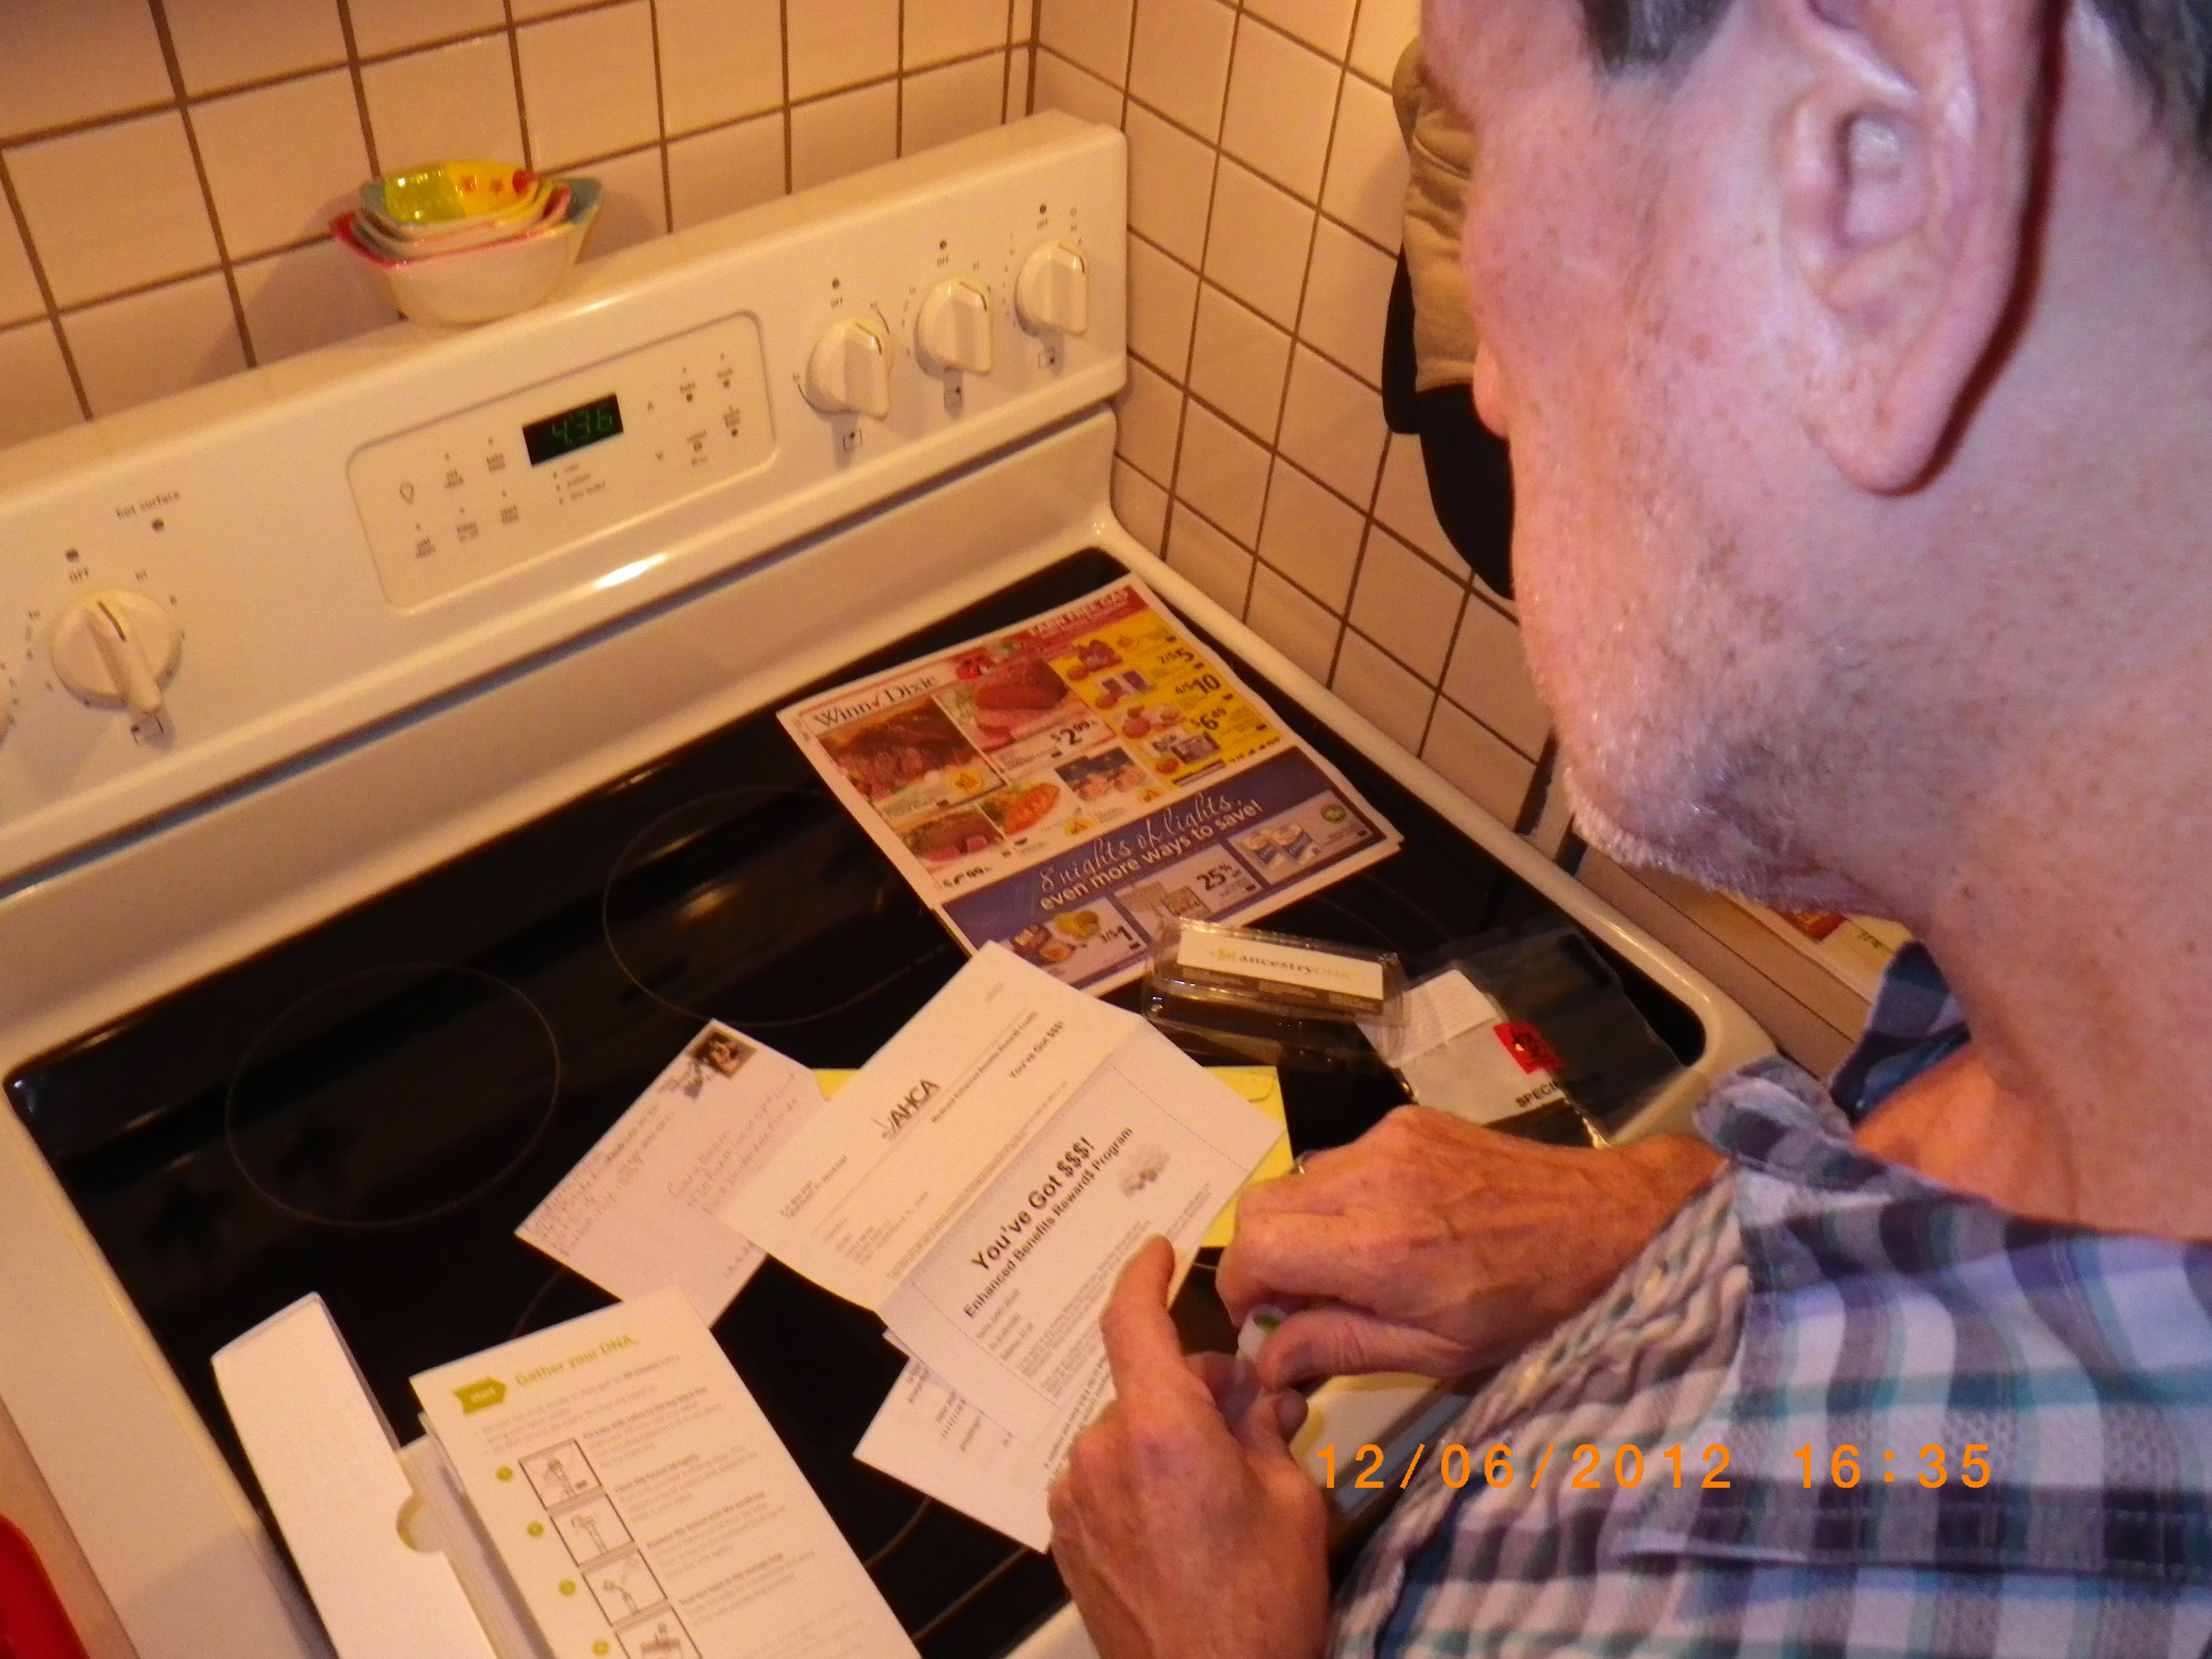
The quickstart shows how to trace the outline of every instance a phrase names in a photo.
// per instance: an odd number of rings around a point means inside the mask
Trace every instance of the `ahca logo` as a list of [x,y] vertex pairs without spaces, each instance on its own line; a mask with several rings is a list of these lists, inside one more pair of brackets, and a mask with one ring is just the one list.
[[891,1109],[883,1122],[883,1136],[887,1140],[896,1136],[902,1129],[939,1091],[939,1086],[933,1080],[923,1078]]
[[504,1382],[495,1378],[488,1377],[460,1387],[453,1391],[465,1415],[502,1403],[507,1391]]

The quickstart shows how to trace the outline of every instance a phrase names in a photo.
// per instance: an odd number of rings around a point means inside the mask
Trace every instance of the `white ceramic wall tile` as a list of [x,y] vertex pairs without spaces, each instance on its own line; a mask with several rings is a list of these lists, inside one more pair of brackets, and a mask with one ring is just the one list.
[[783,97],[782,6],[780,0],[655,0],[664,114],[667,132],[677,135],[720,125],[777,106]]
[[1038,0],[1036,38],[1040,45],[1056,52],[1116,87],[1125,87],[1135,0]]
[[601,212],[592,228],[586,252],[588,258],[602,257],[665,234],[668,228],[661,149],[657,145],[592,163],[591,174],[600,180],[605,192]]
[[[1005,119],[1010,123],[1033,112],[1036,106],[1031,99],[1036,54],[1029,46],[1018,46],[1009,53]],[[1119,125],[1118,101],[1115,118],[1111,124]]]
[[1198,302],[1188,380],[1189,389],[1265,442],[1274,442],[1291,344],[1291,337],[1209,284],[1202,288]]
[[1036,33],[1036,0],[1012,0],[1012,39],[1018,42],[1034,40]]
[[1219,133],[1236,27],[1236,12],[1220,0],[1144,0],[1136,15],[1130,58],[1128,88],[1131,94],[1161,113],[1212,141]]
[[350,74],[343,69],[286,81],[195,106],[191,114],[228,252],[235,260],[323,234],[330,219],[345,210],[370,169]]
[[167,112],[12,149],[6,158],[38,254],[58,304],[67,306],[216,263],[216,241],[180,114]]
[[899,68],[900,0],[799,0],[786,6],[790,96],[797,100],[895,74]]
[[1519,629],[1513,622],[1480,599],[1471,599],[1463,616],[1443,689],[1448,697],[1472,713],[1532,760],[1540,753],[1549,731],[1550,718],[1530,676]]
[[0,7],[0,137],[28,132],[167,100],[173,92],[148,0],[9,0]]
[[1350,622],[1427,682],[1433,684],[1443,678],[1466,594],[1463,587],[1382,530],[1370,533],[1349,617]]
[[380,169],[386,174],[439,159],[475,159],[522,161],[524,149],[508,41],[503,34],[482,37],[365,66],[362,74]]
[[629,3],[558,18],[518,30],[517,40],[527,132],[533,165],[545,171],[652,143],[660,136],[651,0],[630,0]]
[[1180,388],[1143,363],[1133,362],[1129,365],[1128,384],[1115,401],[1118,427],[1117,453],[1164,487],[1173,480],[1185,400]]
[[1253,556],[1187,507],[1178,507],[1173,513],[1167,537],[1166,562],[1235,616],[1243,615],[1252,580],[1254,566]]
[[1248,15],[1240,21],[1221,137],[1223,149],[1310,202],[1319,200],[1342,70],[1338,64]]
[[1205,266],[1206,275],[1286,329],[1296,325],[1316,217],[1313,208],[1225,157],[1217,171]]
[[1112,467],[1111,501],[1115,517],[1143,546],[1158,555],[1164,547],[1169,498],[1164,489],[1126,462],[1117,459]]
[[240,295],[257,361],[265,364],[394,322],[398,318],[354,262],[333,241],[326,240],[238,265],[236,275]]
[[1301,344],[1294,352],[1278,442],[1282,453],[1363,510],[1370,504],[1388,434],[1379,395],[1374,389]]
[[357,52],[365,57],[374,57],[500,27],[507,19],[501,0],[347,0]]
[[999,48],[1007,42],[1010,11],[1006,0],[908,0],[904,7],[902,64],[906,69],[916,69]]
[[1448,701],[1437,702],[1421,759],[1467,797],[1510,828],[1516,821],[1535,771],[1534,764]]
[[1409,161],[1390,94],[1356,76],[1346,76],[1343,82],[1322,200],[1323,209],[1394,252],[1401,246]]
[[784,118],[779,112],[669,143],[667,161],[675,228],[680,229],[773,199],[784,193],[786,168]]
[[1346,702],[1411,753],[1419,753],[1436,695],[1386,653],[1356,632],[1348,629],[1342,638],[1331,687]]
[[1216,155],[1212,149],[1133,104],[1127,110],[1124,126],[1129,147],[1130,227],[1190,265],[1200,265],[1205,253]]
[[1395,267],[1395,259],[1349,231],[1323,218],[1316,228],[1297,332],[1301,338],[1372,385],[1379,385],[1383,330]]
[[526,21],[580,9],[591,3],[592,0],[509,0],[509,9],[516,21]]
[[[1199,284],[1197,274],[1139,237],[1131,237],[1128,245],[1129,271],[1128,324],[1130,349],[1172,377],[1181,380],[1188,372]],[[30,295],[34,307],[37,291],[32,287]]]
[[1420,441],[1410,434],[1391,434],[1374,507],[1377,520],[1447,570],[1463,571],[1466,564],[1451,544],[1436,515]]
[[1351,68],[1374,82],[1388,87],[1405,47],[1420,33],[1421,0],[1360,0],[1350,61]]
[[945,143],[999,125],[1002,118],[1005,79],[1004,53],[994,52],[985,57],[974,58],[907,76],[902,86],[901,154],[908,154]]
[[1178,500],[1190,505],[1246,547],[1258,543],[1269,472],[1268,451],[1194,400],[1187,409],[1175,489]]
[[0,327],[42,313],[44,303],[32,265],[12,213],[6,211],[4,202],[0,202]]
[[343,62],[347,52],[336,0],[162,0],[180,72],[188,91],[196,94]]
[[1255,569],[1246,620],[1261,636],[1277,647],[1319,683],[1327,685],[1343,628],[1340,619],[1263,562]]
[[1123,98],[1120,91],[1048,50],[1036,53],[1033,108],[1037,111],[1059,110],[1088,120],[1119,126],[1122,122]]
[[897,152],[897,87],[886,82],[796,107],[791,112],[792,173],[795,190],[832,180],[896,158]]
[[52,324],[44,319],[0,331],[0,385],[7,387],[7,395],[0,399],[0,447],[21,442],[81,422],[82,416]]
[[1352,590],[1364,526],[1363,516],[1292,465],[1278,459],[1273,471],[1265,525],[1258,550],[1262,559],[1326,605],[1332,613],[1342,615]]
[[1357,0],[1246,0],[1246,10],[1279,27],[1334,59],[1342,62],[1349,47]]
[[69,343],[94,416],[105,416],[238,372],[246,366],[227,283],[221,273],[211,273],[72,313],[63,320]]

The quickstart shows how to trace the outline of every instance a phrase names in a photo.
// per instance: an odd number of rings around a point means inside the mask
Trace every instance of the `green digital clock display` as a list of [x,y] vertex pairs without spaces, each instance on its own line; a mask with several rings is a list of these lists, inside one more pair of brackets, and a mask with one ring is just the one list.
[[623,434],[623,428],[617,396],[610,394],[523,426],[522,431],[531,463],[534,467]]

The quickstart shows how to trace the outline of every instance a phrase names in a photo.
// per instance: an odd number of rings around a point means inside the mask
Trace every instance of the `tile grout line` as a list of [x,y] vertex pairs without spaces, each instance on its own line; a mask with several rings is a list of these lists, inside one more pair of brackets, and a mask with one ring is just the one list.
[[779,0],[780,52],[781,63],[780,92],[782,120],[784,172],[783,193],[787,196],[794,191],[795,170],[793,151],[793,100],[791,94],[790,28],[789,18],[791,0]]
[[336,0],[347,58],[347,64],[372,179],[383,176],[378,143],[368,102],[362,66],[351,14],[352,0]]
[[536,172],[534,150],[528,113],[528,106],[520,53],[520,40],[514,12],[514,0],[501,0],[502,11],[506,20],[505,28],[519,126],[524,149],[523,165]]
[[29,224],[16,191],[4,151],[0,151],[0,196],[3,194],[45,307],[45,321],[55,339],[84,421],[92,419],[88,398],[66,331],[62,327],[60,310],[42,258],[32,238]]
[[648,0],[648,17],[654,69],[657,141],[661,177],[661,194],[664,214],[662,234],[672,234],[676,228],[674,221],[672,172],[668,147],[668,124],[659,12],[660,0]]
[[148,0],[157,38],[176,97],[178,116],[184,131],[216,248],[245,366],[249,369],[258,365],[258,356],[247,322],[225,230],[222,223],[196,128],[185,100],[186,88],[163,0]]

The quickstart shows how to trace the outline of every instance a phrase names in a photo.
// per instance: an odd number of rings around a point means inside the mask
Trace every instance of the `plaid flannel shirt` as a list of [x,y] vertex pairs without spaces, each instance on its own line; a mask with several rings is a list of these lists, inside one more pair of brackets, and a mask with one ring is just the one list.
[[[1339,1600],[1332,1651],[1341,1656],[1598,1654],[1905,1656],[2212,1655],[2212,1249],[2030,1222],[1866,1154],[1850,1139],[1851,1119],[1966,1040],[1958,1010],[1925,953],[1910,948],[1892,970],[1865,1037],[1826,1092],[1785,1061],[1761,1061],[1723,1085],[1700,1112],[1700,1128],[1731,1160],[1598,1301],[1488,1386],[1426,1460]],[[1510,1447],[1511,1485],[1491,1485],[1482,1462],[1500,1444]],[[1467,1465],[1437,1461],[1451,1443],[1468,1448]]]

